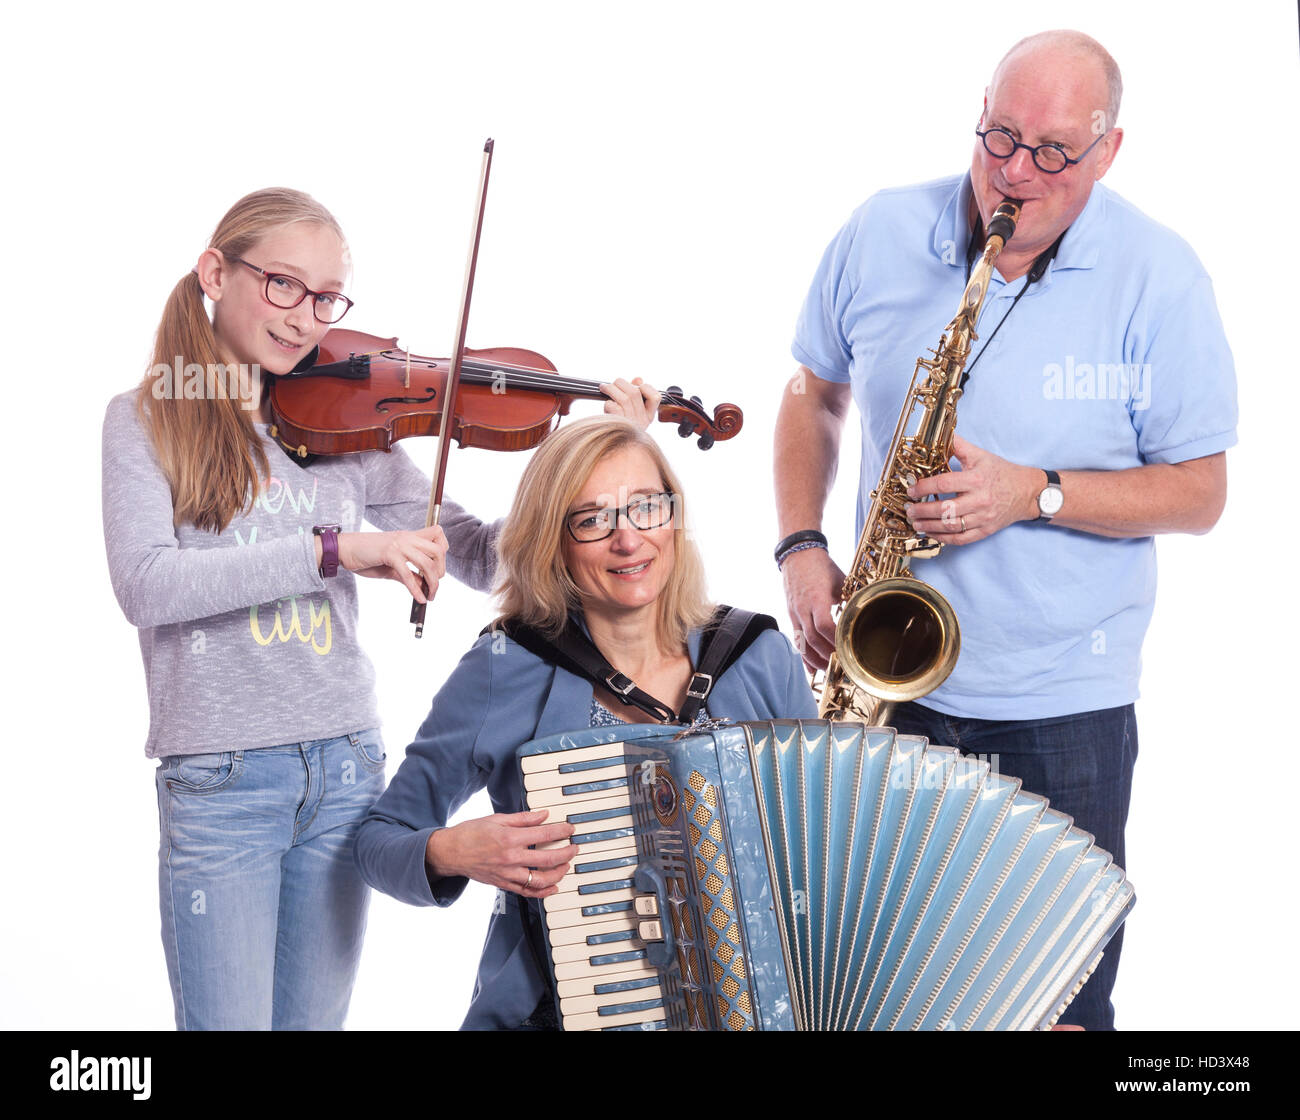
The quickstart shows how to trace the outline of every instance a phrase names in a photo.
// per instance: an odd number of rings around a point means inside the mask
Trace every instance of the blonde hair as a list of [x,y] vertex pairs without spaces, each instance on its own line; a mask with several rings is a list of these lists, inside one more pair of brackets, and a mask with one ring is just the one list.
[[[172,488],[175,524],[191,523],[200,529],[222,532],[238,512],[251,506],[270,467],[250,413],[234,395],[215,395],[197,399],[152,398],[155,371],[180,359],[207,369],[234,364],[221,348],[203,303],[203,294],[198,275],[190,271],[176,285],[168,298],[156,336],[153,362],[138,391],[137,403],[162,469]],[[337,221],[320,203],[301,191],[271,187],[244,196],[223,216],[208,244],[228,258],[243,256],[260,240],[278,228],[302,221],[329,228],[345,241]]]
[[657,636],[662,643],[682,645],[691,629],[705,624],[713,610],[707,597],[700,553],[685,531],[680,482],[654,439],[626,419],[601,416],[579,420],[561,427],[541,444],[526,469],[497,544],[499,561],[496,592],[501,618],[515,620],[536,627],[554,638],[564,628],[570,611],[581,607],[582,597],[566,566],[562,550],[566,515],[598,464],[609,455],[632,446],[644,450],[656,465],[664,489],[676,495],[673,542],[675,561],[658,601]]

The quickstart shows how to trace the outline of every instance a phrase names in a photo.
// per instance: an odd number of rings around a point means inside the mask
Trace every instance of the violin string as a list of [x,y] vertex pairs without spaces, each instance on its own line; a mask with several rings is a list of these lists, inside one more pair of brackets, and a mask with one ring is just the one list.
[[[466,358],[462,360],[462,375],[471,374],[466,380],[475,384],[492,383],[500,373],[508,374],[507,384],[514,382],[517,387],[563,392],[568,391],[600,395],[598,382],[569,378],[528,367],[512,365],[508,363],[485,363]],[[414,359],[409,353],[405,353],[406,376],[405,385],[409,390],[409,371],[412,365],[436,368],[437,363],[429,359]],[[663,392],[661,396],[663,402],[695,411],[697,406],[674,394]],[[354,358],[394,357],[392,350],[378,350],[350,355]]]
[[[487,363],[465,358],[462,362],[462,376],[473,375],[465,378],[471,383],[493,383],[501,373],[507,374],[507,382],[522,388],[534,388],[552,391],[566,391],[583,392],[599,395],[599,382],[569,378],[528,367],[514,365],[507,363]],[[684,400],[673,394],[662,393],[663,401],[683,407],[690,407]]]

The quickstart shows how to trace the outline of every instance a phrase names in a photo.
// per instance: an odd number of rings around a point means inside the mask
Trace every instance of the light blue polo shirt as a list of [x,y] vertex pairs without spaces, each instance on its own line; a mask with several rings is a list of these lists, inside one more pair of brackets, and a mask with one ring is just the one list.
[[[1099,183],[1042,280],[1030,288],[975,365],[957,408],[957,431],[966,439],[1015,463],[1061,470],[1113,470],[1206,457],[1234,445],[1237,414],[1234,367],[1206,272],[1188,245]],[[963,647],[952,677],[922,702],[946,714],[987,719],[1043,718],[1128,704],[1137,698],[1141,644],[1154,606],[1156,563],[1153,537],[1117,540],[1036,522],[1020,522],[970,546],[947,546],[937,558],[915,561],[912,571],[947,597],[958,615]],[[798,321],[793,355],[822,379],[851,383],[862,426],[859,534],[919,355],[936,346],[964,289],[970,185],[965,175],[874,195],[854,213],[826,250]],[[1007,284],[994,274],[972,350],[973,361],[1025,283],[1024,277]]]

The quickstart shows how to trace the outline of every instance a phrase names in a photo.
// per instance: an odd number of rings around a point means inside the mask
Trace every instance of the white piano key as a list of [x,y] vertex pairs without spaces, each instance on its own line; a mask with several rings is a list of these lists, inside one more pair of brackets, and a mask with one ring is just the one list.
[[594,917],[587,922],[573,926],[562,927],[550,930],[550,942],[553,947],[582,943],[589,936],[636,929],[638,919],[630,912],[598,916],[600,921]]
[[581,912],[587,906],[548,911],[545,916],[548,930],[554,931],[614,917],[625,917],[630,921],[635,919],[628,899],[611,904],[625,906],[624,910],[604,911],[586,915]]
[[612,765],[566,773],[556,771],[525,775],[524,787],[531,799],[541,792],[566,787],[587,785],[597,782],[621,779],[626,783],[627,775],[627,764],[620,761]]
[[553,821],[568,820],[580,831],[595,831],[594,825],[599,824],[606,828],[602,820],[580,822],[569,819],[607,810],[622,809],[629,817],[631,813],[630,799],[625,791],[610,791],[603,796],[575,801],[567,810],[563,805],[537,807],[549,809],[548,822]]
[[595,894],[578,894],[575,890],[548,896],[542,900],[546,911],[575,910],[592,904],[631,901],[637,893],[634,889],[629,887],[607,892],[602,892]]
[[616,781],[622,783],[602,789],[583,789],[571,791],[569,786],[559,786],[531,791],[528,796],[529,809],[538,810],[551,806],[568,806],[571,813],[581,811],[578,807],[586,802],[621,794],[625,805],[630,805],[630,800],[626,794],[626,783],[624,774],[594,780],[602,783]]
[[632,1024],[659,1022],[665,1020],[665,1013],[662,1006],[644,1011],[618,1015],[603,1016],[596,1013],[592,1013],[565,1018],[563,1022],[566,1030],[597,1030]]
[[609,757],[623,757],[624,744],[616,742],[607,744],[598,744],[587,747],[560,751],[544,752],[523,756],[520,760],[521,770],[526,773],[532,773],[558,769],[562,765]]
[[584,938],[575,943],[552,946],[552,959],[556,965],[586,961],[590,962],[591,958],[612,955],[620,955],[632,952],[643,952],[646,946],[645,942],[638,937],[635,930],[626,929],[607,932],[631,935],[624,939],[590,944]]
[[589,974],[558,982],[556,986],[560,1000],[585,995],[595,995],[597,987],[625,981],[650,979],[659,977],[657,969],[646,960],[629,962],[623,971],[607,971],[598,976]]
[[[580,887],[613,881],[630,880],[634,875],[636,868],[634,864],[626,867],[609,868],[581,874],[572,871],[556,883],[561,894],[576,890]],[[589,892],[596,895],[601,892]]]
[[[632,837],[615,837],[605,840],[591,841],[578,845],[579,853],[575,860],[589,859],[595,857],[607,858],[612,855],[630,850],[636,852],[635,841]],[[566,847],[571,843],[568,839],[535,846],[539,851]]]
[[[586,1013],[598,1012],[600,1008],[638,1002],[664,999],[662,989],[658,983],[644,987],[600,995],[587,995],[560,1000],[560,1012],[567,1024],[571,1017]],[[664,1018],[664,1010],[662,1006],[654,1009],[654,1018]]]
[[603,979],[632,963],[645,959],[631,954],[644,953],[644,949],[629,949],[614,953],[605,954],[612,958],[624,958],[598,962],[586,959],[577,961],[555,963],[554,968],[556,980],[565,980],[587,975],[597,976]]

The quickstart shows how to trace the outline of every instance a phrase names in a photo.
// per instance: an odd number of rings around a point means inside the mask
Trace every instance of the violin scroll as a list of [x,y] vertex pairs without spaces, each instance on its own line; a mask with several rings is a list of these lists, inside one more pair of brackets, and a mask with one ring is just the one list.
[[695,434],[699,437],[697,443],[701,450],[709,450],[716,440],[726,440],[737,434],[743,425],[743,413],[739,407],[730,403],[719,404],[714,410],[713,417],[709,416],[698,396],[684,397],[682,388],[671,385],[664,393],[658,414],[659,421],[678,424],[678,434],[685,439]]

